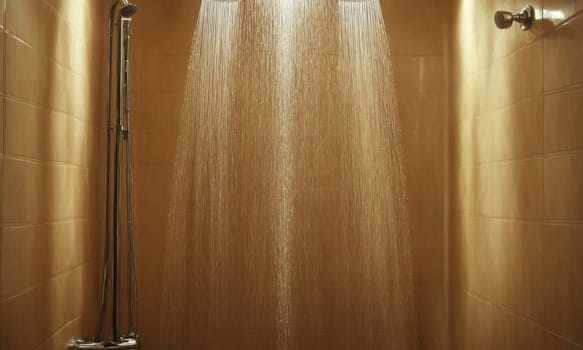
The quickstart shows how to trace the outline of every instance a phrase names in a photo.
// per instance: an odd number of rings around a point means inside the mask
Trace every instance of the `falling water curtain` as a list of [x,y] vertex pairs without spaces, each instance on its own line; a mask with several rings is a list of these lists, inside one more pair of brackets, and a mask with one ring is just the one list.
[[169,347],[216,349],[415,349],[415,324],[409,234],[396,105],[393,89],[389,46],[378,1],[283,0],[203,1],[195,33],[181,117],[181,137],[177,152],[165,257],[164,300],[161,321]]

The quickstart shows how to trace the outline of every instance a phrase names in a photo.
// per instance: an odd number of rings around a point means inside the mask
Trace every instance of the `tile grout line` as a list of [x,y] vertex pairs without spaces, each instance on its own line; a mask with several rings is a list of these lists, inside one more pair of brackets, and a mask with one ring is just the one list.
[[89,260],[84,260],[79,263],[65,270],[57,272],[51,275],[47,278],[28,287],[22,289],[12,295],[0,297],[0,304],[4,304],[12,301],[16,299],[32,292],[40,288],[47,286],[51,283],[61,278],[64,278],[67,273],[72,273],[78,270],[83,269],[86,265],[90,264]]
[[[561,20],[560,22],[553,26],[553,30],[561,29],[563,27],[568,25],[573,22],[579,17],[583,16],[583,9],[579,9],[569,16]],[[543,7],[544,9],[544,4]]]
[[82,122],[93,128],[97,129],[98,127],[96,121],[92,121],[76,115],[74,114],[52,108],[52,107],[47,105],[43,105],[35,101],[28,100],[24,98],[17,96],[4,93],[4,96],[6,100],[35,108],[45,112],[59,114],[65,117]]
[[567,150],[557,151],[542,153],[537,153],[530,156],[516,157],[517,158],[498,159],[474,163],[457,163],[453,165],[459,168],[476,168],[490,166],[523,162],[531,161],[552,159],[579,156],[583,155],[583,149],[575,149],[571,150]]
[[499,310],[505,313],[523,321],[530,323],[543,332],[554,336],[562,340],[570,343],[577,346],[583,346],[583,343],[569,336],[566,336],[556,332],[544,326],[542,322],[530,317],[517,312],[508,306],[499,303],[492,300],[487,297],[469,289],[462,287],[462,290],[470,297],[476,300],[481,303]]
[[77,216],[75,217],[66,218],[60,219],[56,219],[49,221],[28,222],[10,223],[5,222],[0,225],[6,230],[19,230],[31,228],[35,228],[44,226],[61,225],[59,224],[75,223],[86,222],[91,223],[94,219],[96,223],[99,217],[82,216]]
[[41,159],[35,158],[19,155],[8,154],[4,154],[4,159],[6,160],[17,161],[40,166],[61,167],[78,170],[83,170],[92,173],[100,169],[86,166],[81,164],[77,164],[65,161],[53,160]]
[[522,218],[502,217],[484,215],[480,214],[470,213],[459,213],[452,213],[458,217],[469,218],[473,218],[487,220],[503,221],[508,222],[513,222],[525,224],[554,225],[583,225],[583,220],[572,220],[550,219],[526,219]]
[[32,349],[37,350],[42,349],[43,345],[47,343],[49,341],[56,335],[74,323],[78,321],[80,321],[83,316],[84,312],[81,313],[70,320],[65,322],[65,323],[56,330],[47,336],[45,339],[41,340],[40,344],[37,345]]

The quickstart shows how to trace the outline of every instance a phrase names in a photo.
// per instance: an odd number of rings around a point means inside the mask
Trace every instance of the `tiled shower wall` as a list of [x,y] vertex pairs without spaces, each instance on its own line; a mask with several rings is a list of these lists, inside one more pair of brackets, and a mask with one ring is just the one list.
[[454,349],[583,349],[583,266],[581,258],[583,242],[583,125],[581,116],[583,96],[583,18],[581,1],[559,0],[530,0],[540,17],[533,29],[525,33],[517,27],[504,31],[496,29],[492,17],[496,10],[518,11],[529,2],[457,0],[453,2],[452,104],[451,135],[452,165],[451,271],[452,335]]
[[[135,217],[137,268],[138,282],[141,287],[140,294],[140,331],[144,341],[144,349],[155,349],[163,347],[165,329],[161,329],[161,320],[162,290],[164,281],[163,266],[170,201],[170,192],[176,147],[180,125],[179,120],[193,34],[197,19],[200,0],[174,0],[171,7],[166,1],[154,0],[136,0],[139,11],[133,22],[133,64],[134,144]],[[157,23],[156,27],[149,24]]]
[[63,349],[70,338],[94,333],[96,297],[96,240],[101,222],[97,191],[102,181],[99,152],[99,136],[102,130],[101,98],[102,82],[102,43],[104,28],[100,2],[91,0],[1,0],[0,63],[0,165],[1,187],[0,278],[0,349]]
[[448,64],[449,0],[380,0],[389,37],[404,148],[404,162],[407,179],[407,189],[412,240],[414,272],[415,278],[419,349],[445,349],[448,343],[447,268],[446,234],[447,230],[447,153],[448,81]]

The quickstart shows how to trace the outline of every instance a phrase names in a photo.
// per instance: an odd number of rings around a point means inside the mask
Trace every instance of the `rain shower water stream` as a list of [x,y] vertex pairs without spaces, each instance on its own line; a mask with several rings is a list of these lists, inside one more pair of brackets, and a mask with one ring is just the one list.
[[269,0],[225,1],[204,0],[202,4],[193,43],[181,117],[181,134],[177,154],[165,260],[164,303],[161,328],[168,331],[168,346],[189,348],[286,349],[336,349],[340,343],[345,349],[412,349],[416,346],[410,247],[399,134],[388,47],[379,1]]

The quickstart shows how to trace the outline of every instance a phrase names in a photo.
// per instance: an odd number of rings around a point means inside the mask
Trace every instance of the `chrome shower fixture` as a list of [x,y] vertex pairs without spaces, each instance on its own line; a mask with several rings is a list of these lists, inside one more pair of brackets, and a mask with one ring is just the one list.
[[496,26],[500,29],[506,29],[511,27],[514,22],[520,23],[522,30],[526,31],[531,28],[535,20],[535,9],[530,5],[526,7],[519,13],[514,14],[510,12],[506,11],[496,11],[494,18]]
[[121,4],[120,13],[122,17],[126,17],[127,18],[131,17],[136,14],[137,10],[137,6],[135,4],[131,3],[127,0],[122,0]]
[[[131,25],[132,17],[137,13],[137,6],[127,0],[113,0],[109,15],[107,76],[106,85],[105,134],[104,211],[104,251],[101,287],[101,301],[99,307],[99,316],[94,338],[90,340],[75,340],[69,344],[69,349],[138,349],[140,345],[137,329],[137,286],[132,217],[132,182],[131,139],[130,62]],[[125,228],[127,271],[126,275],[127,307],[127,329],[122,333],[120,320],[121,260],[121,240],[124,232]],[[108,337],[102,338],[106,315],[111,315],[111,332]],[[124,206],[126,210],[124,224],[121,211]],[[111,312],[106,312],[109,305]],[[125,181],[125,188],[121,185]],[[114,41],[116,46],[114,51]]]

